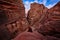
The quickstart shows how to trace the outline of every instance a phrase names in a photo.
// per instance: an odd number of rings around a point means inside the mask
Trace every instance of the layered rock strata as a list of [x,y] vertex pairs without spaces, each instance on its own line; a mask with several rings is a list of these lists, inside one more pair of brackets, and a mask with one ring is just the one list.
[[26,30],[28,26],[28,23],[25,16],[25,8],[22,2],[22,0],[0,0],[0,40],[10,40],[16,36],[17,35]]

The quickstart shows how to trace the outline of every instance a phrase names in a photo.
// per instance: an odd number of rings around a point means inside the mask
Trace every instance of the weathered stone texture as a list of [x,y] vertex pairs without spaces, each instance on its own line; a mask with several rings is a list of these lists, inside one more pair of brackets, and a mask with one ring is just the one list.
[[48,12],[50,15],[49,16],[50,20],[60,20],[60,2],[58,2],[55,6],[48,10]]
[[[45,36],[48,35],[48,36],[52,36],[51,39],[52,40],[54,40],[55,38],[53,37],[60,38],[60,7],[59,9],[60,5],[60,2],[58,2],[55,6],[50,9],[48,9],[41,4],[36,3],[32,3],[31,6],[31,8],[28,13],[28,18],[27,16],[28,21],[32,28],[33,31],[33,28],[35,32],[36,30],[40,33]],[[49,39],[48,37],[47,39]],[[35,16],[34,17],[34,15],[35,15]],[[56,40],[57,40],[58,39],[56,39]]]
[[25,16],[25,8],[22,2],[22,0],[0,0],[0,40],[10,40],[20,33],[26,30],[28,26],[28,23]]
[[44,35],[49,35],[55,37],[60,38],[60,7],[59,9],[60,5],[60,2],[58,2],[54,7],[48,10],[48,14],[47,18],[48,16],[46,23],[45,23],[40,27],[39,32],[43,34]]
[[35,24],[35,23],[43,18],[41,18],[45,13],[46,15],[47,10],[48,10],[43,4],[33,3],[31,4],[31,8],[28,12],[28,16],[27,17],[28,21],[30,24],[31,25]]
[[[55,6],[50,9],[46,8],[43,4],[33,3],[32,3],[30,7],[32,8],[28,11],[27,19],[26,20],[25,13],[25,8],[22,2],[22,0],[0,0],[0,40],[10,40],[14,38],[14,40],[60,40],[60,7],[59,9],[60,5],[60,2],[55,5]],[[37,30],[37,34],[36,32]],[[18,34],[19,34],[20,34],[19,36]],[[17,38],[17,34],[18,36]]]
[[42,35],[38,33],[33,33],[27,32],[23,32],[23,33],[19,35],[14,39],[12,40],[46,40],[43,35]]

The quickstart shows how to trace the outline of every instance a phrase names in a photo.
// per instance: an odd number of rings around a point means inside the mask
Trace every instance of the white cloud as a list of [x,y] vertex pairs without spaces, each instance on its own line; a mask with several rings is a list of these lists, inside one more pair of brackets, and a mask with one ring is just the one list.
[[25,1],[25,4],[29,4],[29,1]]
[[38,3],[38,0],[34,0],[34,2]]
[[43,0],[43,1],[39,3],[42,4],[46,5],[47,0]]
[[47,6],[45,6],[49,9],[54,6],[51,5],[51,4]]
[[24,4],[25,6],[25,13],[27,13],[30,8],[30,4],[34,2],[38,3],[38,0],[34,0],[33,2],[31,1],[32,2],[27,1],[26,0]]
[[25,4],[25,11],[26,15],[27,13],[30,8],[30,4],[34,2],[25,1],[24,6]]
[[30,9],[30,2],[29,1],[25,1],[24,6],[25,4],[25,11],[27,14],[28,9]]

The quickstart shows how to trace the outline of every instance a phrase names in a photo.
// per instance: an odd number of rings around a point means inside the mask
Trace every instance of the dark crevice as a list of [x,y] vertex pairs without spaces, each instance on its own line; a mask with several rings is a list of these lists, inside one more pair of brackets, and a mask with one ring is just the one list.
[[31,30],[33,29],[29,27],[28,32],[34,32]]

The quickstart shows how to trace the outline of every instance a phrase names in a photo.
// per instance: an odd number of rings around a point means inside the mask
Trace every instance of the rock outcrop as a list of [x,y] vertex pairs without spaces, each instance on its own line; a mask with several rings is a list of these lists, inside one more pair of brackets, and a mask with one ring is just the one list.
[[42,34],[46,36],[46,35],[53,36],[59,38],[60,36],[60,21],[48,21],[50,22],[46,23],[42,26],[40,28],[38,31]]
[[26,30],[28,26],[28,23],[25,16],[25,8],[22,2],[22,0],[0,0],[0,40],[10,40],[20,33]]
[[34,3],[31,4],[31,9],[29,10],[27,18],[29,23],[31,24],[29,25],[33,25],[35,22],[39,21],[40,18],[41,20],[42,15],[46,13],[47,12],[47,8],[42,4]]
[[55,6],[48,10],[49,16],[50,19],[48,20],[60,20],[60,2],[58,2]]
[[14,39],[12,40],[46,40],[46,38],[42,35],[38,33],[34,33],[28,32],[23,32],[23,33],[19,35]]
[[31,8],[28,13],[28,17],[27,18],[30,25],[32,29],[32,30],[36,31],[36,30],[43,35],[46,36],[46,35],[51,36],[52,39],[50,40],[53,40],[53,37],[60,38],[60,7],[59,9],[60,5],[60,2],[58,2],[55,6],[50,9],[48,9],[41,4],[39,4],[35,3],[31,4]]
[[12,40],[58,40],[60,39],[52,36],[42,36],[44,35],[37,33],[39,32],[30,33],[32,32],[24,32],[19,35],[14,39]]
[[[27,19],[31,27],[32,26],[34,28],[38,28],[42,25],[39,24],[41,23],[45,23],[43,22],[48,18],[44,16],[48,16],[46,15],[47,13],[48,8],[46,8],[43,4],[33,3],[32,3],[30,7],[32,8],[28,11],[28,14]],[[39,23],[39,22],[40,22],[40,23]]]
[[60,5],[60,2],[58,2],[54,7],[48,10],[48,14],[47,18],[48,16],[46,23],[45,23],[40,27],[39,32],[43,34],[44,35],[54,36],[55,37],[60,38],[60,7],[59,9]]

